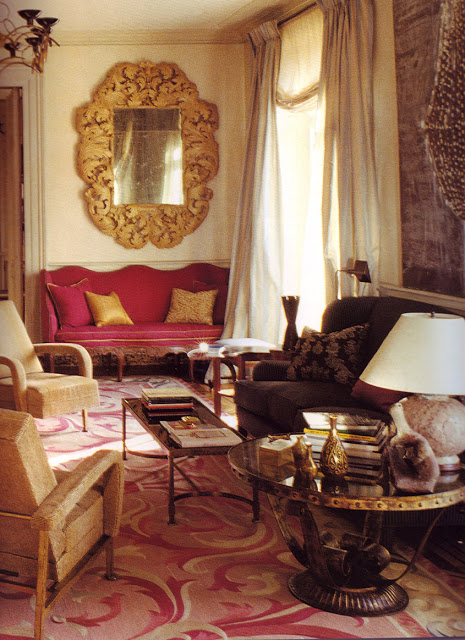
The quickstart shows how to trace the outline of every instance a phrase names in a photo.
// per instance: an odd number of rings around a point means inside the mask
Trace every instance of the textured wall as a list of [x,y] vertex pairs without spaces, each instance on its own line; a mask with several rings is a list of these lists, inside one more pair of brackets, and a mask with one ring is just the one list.
[[426,138],[423,125],[431,98],[436,73],[440,30],[441,0],[393,0],[395,44],[398,102],[402,248],[402,264],[403,286],[411,288],[465,297],[464,272],[464,223],[454,215],[444,201],[435,182],[433,170],[426,146]]

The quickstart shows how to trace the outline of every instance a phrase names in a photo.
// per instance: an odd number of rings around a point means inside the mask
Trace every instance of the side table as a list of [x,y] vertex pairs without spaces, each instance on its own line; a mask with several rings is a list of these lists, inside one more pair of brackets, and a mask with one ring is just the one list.
[[[233,381],[237,379],[245,379],[246,375],[246,363],[250,361],[256,361],[270,357],[270,351],[262,346],[242,348],[225,347],[213,348],[215,345],[209,345],[210,349],[206,350],[196,349],[187,353],[190,363],[190,373],[191,381],[193,378],[193,363],[196,361],[212,361],[212,379],[213,385],[212,389],[213,395],[214,412],[217,416],[221,416],[221,398],[224,392],[221,389],[221,364],[226,365],[230,369]],[[237,375],[234,367],[237,366]]]
[[[352,480],[332,482],[321,476],[309,481],[299,475],[291,464],[286,470],[260,465],[259,448],[268,438],[260,438],[246,441],[233,447],[228,454],[229,461],[236,475],[258,489],[266,492],[282,534],[294,556],[307,569],[289,577],[289,590],[300,600],[316,608],[344,615],[376,616],[390,614],[404,609],[408,603],[408,595],[397,581],[412,568],[422,551],[430,533],[443,511],[465,498],[465,471],[449,476],[441,476],[432,494],[412,495],[398,494],[388,479],[375,483]],[[406,512],[436,508],[438,514],[428,527],[409,564],[400,575],[392,580],[380,575],[390,562],[390,553],[379,544],[383,513],[390,511]],[[362,534],[343,534],[340,541],[334,540],[328,542],[319,532],[311,510],[313,504],[332,508],[364,511],[368,517]],[[303,546],[298,542],[288,525],[288,502],[298,509],[304,541]]]

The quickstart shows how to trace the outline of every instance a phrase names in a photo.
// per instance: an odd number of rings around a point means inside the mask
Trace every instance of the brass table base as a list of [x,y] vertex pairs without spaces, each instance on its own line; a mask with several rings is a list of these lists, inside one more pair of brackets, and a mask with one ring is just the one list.
[[292,594],[304,603],[319,609],[333,613],[349,616],[371,616],[388,615],[402,610],[408,605],[408,596],[404,589],[395,583],[386,585],[352,589],[348,588],[329,586],[315,582],[312,570],[305,570],[290,577],[287,583]]

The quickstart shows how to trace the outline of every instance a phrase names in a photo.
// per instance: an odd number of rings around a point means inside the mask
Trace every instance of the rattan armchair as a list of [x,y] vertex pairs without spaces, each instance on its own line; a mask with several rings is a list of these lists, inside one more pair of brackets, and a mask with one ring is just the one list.
[[[99,404],[98,382],[93,379],[92,360],[87,351],[81,345],[52,343],[33,344],[19,315],[13,302],[9,300],[0,301],[0,407],[27,412],[36,418],[46,418],[82,410],[83,430],[87,431],[87,409]],[[79,375],[69,375],[45,372],[38,357],[45,354],[69,354],[77,358]]]
[[[0,409],[0,582],[36,593],[34,640],[42,640],[46,615],[59,596],[71,585],[92,558],[102,549],[106,548],[106,577],[113,578],[113,541],[119,530],[122,504],[124,471],[121,453],[116,451],[99,451],[82,461],[70,472],[52,470],[32,416],[26,413]],[[24,578],[35,576],[35,587]]]

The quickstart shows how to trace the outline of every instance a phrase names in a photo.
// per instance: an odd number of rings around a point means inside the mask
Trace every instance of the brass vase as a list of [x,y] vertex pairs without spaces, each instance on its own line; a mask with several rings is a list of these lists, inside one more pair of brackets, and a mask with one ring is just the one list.
[[328,436],[323,445],[320,456],[320,468],[323,474],[330,478],[339,479],[344,477],[348,470],[348,458],[337,432],[337,421],[336,416],[330,415],[330,428]]
[[312,479],[317,475],[318,470],[312,456],[312,451],[311,444],[305,442],[303,435],[298,435],[295,443],[292,448],[292,450],[296,471],[301,471],[303,472]]

